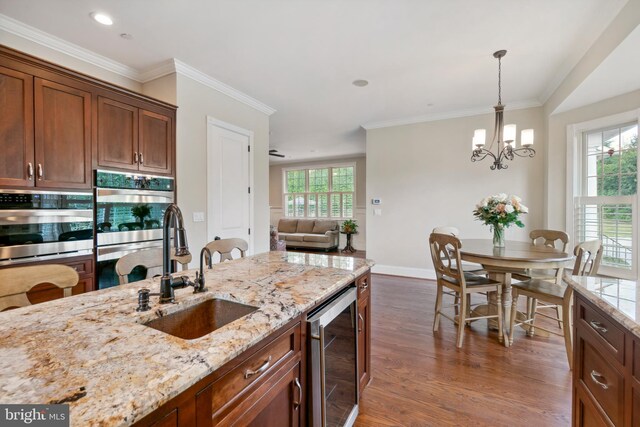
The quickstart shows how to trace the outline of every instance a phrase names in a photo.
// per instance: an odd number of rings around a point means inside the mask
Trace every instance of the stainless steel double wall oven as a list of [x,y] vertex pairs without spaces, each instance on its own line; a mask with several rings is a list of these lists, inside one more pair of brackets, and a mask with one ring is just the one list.
[[[124,255],[143,249],[162,247],[162,223],[165,210],[174,200],[174,178],[101,171],[97,170],[95,177],[95,187],[96,261],[96,268],[98,288],[101,289],[117,285],[118,279],[115,270],[115,262]],[[138,267],[130,276],[130,281],[145,278],[146,270]]]
[[91,254],[93,246],[93,213],[94,201],[92,193],[33,190],[18,190],[0,189],[0,265],[14,264],[39,260],[50,260],[67,257]]

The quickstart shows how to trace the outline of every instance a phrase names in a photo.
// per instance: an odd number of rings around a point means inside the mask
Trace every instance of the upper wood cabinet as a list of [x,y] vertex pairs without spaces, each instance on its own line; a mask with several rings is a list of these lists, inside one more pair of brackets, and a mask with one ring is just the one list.
[[173,119],[170,115],[152,111],[100,96],[97,103],[97,166],[103,168],[114,168],[171,175],[173,171]]
[[91,93],[38,78],[35,78],[35,164],[36,186],[48,188],[91,188]]
[[0,45],[0,162],[0,187],[28,188],[33,186],[51,189],[90,189],[92,185],[92,168],[142,172],[159,175],[173,175],[175,171],[175,107],[171,105],[44,61]]
[[0,150],[2,154],[0,158],[0,186],[33,186],[34,156],[33,121],[33,76],[4,67],[0,67],[0,126]]

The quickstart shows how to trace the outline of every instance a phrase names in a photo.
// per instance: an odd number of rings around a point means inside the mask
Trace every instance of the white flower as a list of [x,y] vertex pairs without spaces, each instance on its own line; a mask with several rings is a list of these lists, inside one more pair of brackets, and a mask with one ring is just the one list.
[[506,202],[508,198],[507,194],[503,193],[500,193],[496,196],[495,196],[498,200],[498,201],[502,202]]
[[514,208],[511,204],[506,204],[505,207],[505,212],[509,214],[514,212],[515,209]]
[[520,212],[524,213],[528,213],[528,207],[522,204],[520,204]]
[[512,198],[512,202],[521,202],[522,200],[521,198],[515,195],[513,195]]

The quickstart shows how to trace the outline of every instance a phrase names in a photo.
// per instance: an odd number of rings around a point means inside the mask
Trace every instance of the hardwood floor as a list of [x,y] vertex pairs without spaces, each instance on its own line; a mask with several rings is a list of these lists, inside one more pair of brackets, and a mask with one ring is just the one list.
[[466,330],[463,347],[458,350],[455,346],[455,329],[452,322],[442,318],[439,332],[434,334],[432,330],[435,296],[435,283],[431,281],[380,275],[372,275],[372,380],[362,396],[356,426],[510,426],[519,425],[542,426],[569,426],[571,422],[571,373],[568,368],[562,338],[553,336],[528,338],[520,328],[516,333],[513,347],[507,348],[498,343],[496,332],[487,332],[486,321],[478,321]]

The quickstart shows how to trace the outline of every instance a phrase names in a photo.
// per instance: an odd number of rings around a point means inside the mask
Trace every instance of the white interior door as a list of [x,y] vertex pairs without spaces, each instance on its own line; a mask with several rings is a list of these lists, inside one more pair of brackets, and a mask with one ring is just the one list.
[[208,223],[207,227],[208,241],[214,240],[216,236],[223,238],[241,238],[249,242],[249,252],[252,252],[251,224],[250,163],[250,147],[252,143],[253,132],[208,117],[207,122],[207,143],[208,171],[207,175]]

